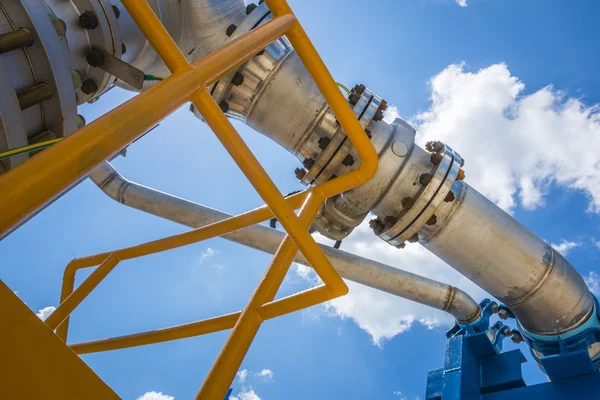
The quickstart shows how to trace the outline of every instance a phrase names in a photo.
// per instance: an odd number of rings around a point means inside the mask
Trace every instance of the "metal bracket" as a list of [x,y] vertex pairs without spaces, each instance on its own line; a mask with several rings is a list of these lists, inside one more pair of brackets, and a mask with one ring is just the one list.
[[106,51],[94,46],[88,53],[86,56],[87,61],[91,66],[100,68],[128,84],[137,89],[142,89],[144,80],[144,72],[123,61],[107,52]]

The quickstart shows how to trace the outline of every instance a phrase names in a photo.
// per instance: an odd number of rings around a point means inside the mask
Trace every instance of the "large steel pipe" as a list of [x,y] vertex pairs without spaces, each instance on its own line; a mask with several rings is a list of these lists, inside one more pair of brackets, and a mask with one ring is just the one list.
[[436,255],[510,307],[526,330],[539,335],[556,335],[571,331],[586,321],[594,311],[594,300],[581,276],[558,252],[466,183],[460,182],[458,199],[449,212],[449,216],[431,238],[421,243]]
[[[372,287],[449,313],[460,322],[473,322],[480,314],[480,307],[471,297],[458,288],[373,261],[324,245],[320,245],[323,250],[341,276],[352,281]],[[121,203],[136,209],[194,228],[210,224],[231,217],[231,215],[128,181],[119,174],[109,163],[105,162],[93,171],[89,176],[108,196]],[[261,225],[256,225],[222,236],[224,238],[274,255],[284,237],[284,233]],[[309,265],[303,255],[298,253],[294,261],[304,265]]]

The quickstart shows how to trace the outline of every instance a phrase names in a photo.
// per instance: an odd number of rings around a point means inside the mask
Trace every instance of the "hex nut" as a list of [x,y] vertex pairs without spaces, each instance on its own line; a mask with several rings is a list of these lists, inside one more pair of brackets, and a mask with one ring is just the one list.
[[410,209],[414,205],[415,201],[414,199],[410,197],[405,197],[407,198],[402,199],[401,203],[404,209],[406,210]]
[[245,13],[246,11],[246,15],[248,15],[258,7],[256,4],[252,3],[248,4],[246,7]]
[[437,222],[437,217],[436,215],[432,215],[427,221],[426,224],[430,226],[432,226],[436,224]]
[[433,153],[430,158],[431,162],[435,165],[438,165],[441,161],[443,159],[443,155],[441,153],[437,152],[435,153]]
[[444,200],[446,202],[451,202],[455,200],[455,194],[451,191],[449,192],[448,192]]
[[223,113],[227,113],[228,112],[230,107],[228,102],[224,101],[221,101],[219,104],[219,106],[220,108]]
[[510,316],[510,313],[505,309],[500,309],[498,312],[498,316],[503,320],[507,320]]
[[415,243],[418,242],[419,238],[418,233],[415,233],[412,237],[407,240],[411,243]]
[[428,173],[423,173],[425,174],[421,174],[419,178],[419,181],[421,185],[426,186],[430,183],[432,179],[432,175]]
[[306,158],[303,162],[303,164],[306,169],[310,169],[314,166],[315,162],[315,160],[311,158]]
[[98,86],[96,82],[92,79],[87,79],[82,82],[81,89],[82,92],[87,95],[90,95],[97,92],[98,90]]
[[237,28],[237,25],[233,24],[232,24],[228,26],[226,30],[226,35],[229,37],[231,37]]
[[346,156],[342,162],[343,165],[346,166],[350,166],[354,165],[355,161],[352,155],[351,156],[350,154]]
[[463,169],[460,169],[457,175],[456,180],[463,181],[465,177],[465,173]]
[[318,145],[321,150],[325,150],[331,141],[329,138],[325,137],[321,137],[318,142]]
[[95,13],[94,13],[90,11],[86,11],[80,15],[79,18],[79,22],[80,26],[86,29],[91,30],[96,28],[99,24],[98,18]]
[[236,73],[232,79],[232,84],[236,86],[239,86],[243,84],[245,79],[244,75],[239,72],[236,72]]
[[307,171],[301,168],[296,168],[294,172],[297,179],[302,180],[306,174],[307,172]]

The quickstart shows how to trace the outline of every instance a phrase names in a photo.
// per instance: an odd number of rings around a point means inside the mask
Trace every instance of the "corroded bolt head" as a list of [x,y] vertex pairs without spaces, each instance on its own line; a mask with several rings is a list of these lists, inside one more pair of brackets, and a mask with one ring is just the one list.
[[446,196],[444,200],[446,202],[451,202],[455,200],[455,196],[453,192],[451,190]]
[[411,208],[414,204],[415,203],[414,199],[410,198],[411,197],[407,197],[403,199],[402,199],[401,203],[402,203],[403,208],[407,210]]
[[369,225],[376,235],[380,235],[383,232],[384,226],[377,217],[376,219],[372,219],[369,223]]
[[325,229],[327,232],[331,232],[333,229],[333,225],[329,223],[330,224],[326,224]]
[[442,150],[444,146],[444,145],[442,142],[438,141],[428,141],[425,146],[427,151],[432,152],[438,152]]
[[357,95],[362,95],[362,94],[366,88],[363,84],[358,84],[353,87],[352,92],[359,94]]
[[432,226],[436,224],[437,222],[437,217],[436,215],[432,215],[428,220],[426,223],[427,225]]
[[441,161],[443,159],[443,155],[441,153],[437,152],[436,152],[432,154],[430,158],[431,162],[435,165],[438,165]]
[[297,179],[302,180],[306,174],[307,172],[307,171],[301,168],[296,168],[294,172]]
[[407,240],[411,243],[415,243],[418,242],[419,238],[418,234],[416,232],[412,237]]
[[385,111],[388,107],[388,105],[386,101],[384,100],[383,99],[379,108],[381,111]]
[[373,118],[374,121],[379,121],[383,120],[383,113],[381,109],[377,110]]
[[350,104],[355,105],[359,101],[360,97],[360,95],[356,93],[354,93],[350,95],[348,99],[350,103]]
[[384,220],[384,224],[387,225],[393,226],[394,225],[397,223],[397,218],[393,216],[387,216]]
[[464,180],[465,176],[465,173],[463,169],[460,169],[457,175],[456,180],[460,180],[458,181]]
[[308,169],[312,168],[315,163],[315,160],[311,158],[306,158],[303,162],[304,167],[307,169]]
[[398,245],[395,247],[399,249],[404,249],[406,246],[406,244],[404,243],[402,243]]
[[432,175],[428,173],[423,173],[425,174],[421,174],[419,178],[419,181],[421,185],[426,186],[430,183],[432,179]]

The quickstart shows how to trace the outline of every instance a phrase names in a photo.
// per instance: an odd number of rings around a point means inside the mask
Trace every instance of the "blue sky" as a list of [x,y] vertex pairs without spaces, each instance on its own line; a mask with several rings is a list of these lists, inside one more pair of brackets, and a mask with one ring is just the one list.
[[[590,0],[568,1],[468,0],[465,7],[452,0],[318,1],[289,0],[336,79],[349,85],[364,83],[394,105],[401,116],[419,126],[419,142],[432,138],[446,140],[466,158],[467,180],[544,239],[561,247],[578,270],[598,289],[598,276],[593,274],[598,260],[600,181],[594,150],[600,145],[600,124],[593,107],[600,102],[600,81],[596,78],[600,59],[597,48],[599,6]],[[353,285],[346,299],[264,323],[242,366],[242,371],[232,386],[238,400],[277,399],[424,399],[427,371],[443,366],[444,332],[451,320],[441,313]],[[193,321],[243,308],[272,257],[217,239],[121,264],[73,314],[69,341],[74,342],[138,332]],[[3,265],[0,276],[34,311],[57,305],[64,266],[73,258],[119,248],[181,232],[186,228],[120,205],[105,196],[90,181],[85,181],[0,243]],[[231,213],[246,211],[263,204],[210,131],[184,107],[128,149],[127,157],[116,159],[113,164],[130,180]],[[124,399],[135,399],[154,390],[179,400],[193,397],[227,336],[226,332],[170,343],[85,356],[84,360]],[[384,244],[361,227],[355,235],[342,248],[460,286],[479,300],[485,294],[416,244],[400,252]],[[238,123],[238,129],[283,193],[301,188],[293,173],[299,162],[273,143]],[[94,105],[84,106],[80,112],[90,121],[132,96],[115,89]],[[312,276],[297,268],[289,274],[280,294],[289,294],[310,286]],[[523,366],[527,382],[542,382],[543,378],[531,361]]]

